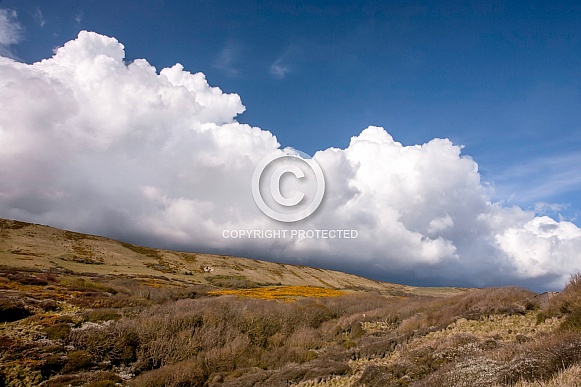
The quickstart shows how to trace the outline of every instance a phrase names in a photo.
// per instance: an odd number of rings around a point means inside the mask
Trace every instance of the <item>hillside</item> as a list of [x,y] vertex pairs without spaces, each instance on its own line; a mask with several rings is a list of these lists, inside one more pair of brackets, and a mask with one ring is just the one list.
[[452,295],[464,290],[453,288],[419,288],[376,281],[341,272],[295,265],[283,264],[229,256],[169,251],[137,246],[101,237],[72,232],[45,226],[10,220],[0,219],[0,265],[30,269],[69,273],[90,273],[107,276],[127,276],[141,278],[156,278],[177,283],[206,284],[224,287],[244,287],[264,285],[313,286],[338,289],[359,290],[375,290],[387,294],[413,294]]
[[577,386],[581,376],[581,275],[574,275],[562,293],[542,299],[529,290],[513,287],[483,289],[421,288],[378,282],[339,272],[232,257],[167,251],[135,246],[113,240],[9,220],[0,220],[0,386],[85,387],[135,386],[140,387],[231,387],[444,386],[486,387],[491,386]]

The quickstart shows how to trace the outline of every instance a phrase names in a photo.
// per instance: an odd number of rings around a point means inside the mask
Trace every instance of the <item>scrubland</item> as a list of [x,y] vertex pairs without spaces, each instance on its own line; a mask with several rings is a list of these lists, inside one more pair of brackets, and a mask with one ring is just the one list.
[[[58,267],[33,266],[17,267],[5,254],[0,262],[0,386],[180,386],[322,386],[577,386],[581,377],[581,275],[575,274],[562,292],[541,305],[538,295],[525,289],[513,287],[459,290],[401,291],[406,288],[376,284],[372,287],[259,283],[242,275],[206,273],[189,281],[163,273],[111,274],[91,272],[94,262],[84,262],[85,272]],[[25,259],[40,253],[29,244]],[[293,277],[303,275],[299,268],[292,266]],[[316,283],[316,269],[309,269],[310,276]],[[159,257],[158,251],[146,250],[147,255]],[[134,252],[143,248],[127,245]]]
[[535,293],[515,287],[470,290],[450,297],[391,296],[369,291],[345,291],[308,287],[278,287],[281,298],[272,297],[274,288],[217,290],[207,285],[176,287],[164,286],[163,281],[45,273],[4,268],[2,274],[0,346],[2,383],[11,386],[284,386],[492,386],[574,385],[580,374],[581,346],[581,276],[575,274],[566,288],[541,310]]

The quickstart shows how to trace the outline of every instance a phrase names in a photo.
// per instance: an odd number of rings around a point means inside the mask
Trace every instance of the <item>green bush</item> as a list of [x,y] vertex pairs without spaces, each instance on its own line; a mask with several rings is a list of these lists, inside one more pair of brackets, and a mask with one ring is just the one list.
[[88,352],[84,350],[80,350],[71,352],[67,356],[67,360],[65,365],[62,372],[68,373],[89,368],[93,365],[93,356]]
[[66,323],[57,323],[57,324],[47,327],[44,330],[50,340],[62,340],[66,339],[69,335],[71,331],[71,327]]
[[566,315],[560,326],[561,329],[566,330],[581,331],[581,309],[575,309]]
[[97,322],[113,320],[117,320],[121,318],[121,314],[117,310],[113,309],[97,309],[92,311],[85,314],[85,320],[91,322]]

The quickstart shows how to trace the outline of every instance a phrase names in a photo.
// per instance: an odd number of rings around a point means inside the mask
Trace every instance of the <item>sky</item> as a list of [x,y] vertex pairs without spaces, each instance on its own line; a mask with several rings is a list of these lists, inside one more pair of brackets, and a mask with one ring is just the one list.
[[[581,6],[573,2],[347,2],[289,2],[284,5],[253,1],[166,2],[162,1],[5,1],[0,4],[0,216],[102,235],[151,246],[224,253],[337,269],[378,279],[418,285],[488,286],[517,284],[539,291],[561,288],[571,273],[581,270],[581,146]],[[266,217],[253,201],[250,184],[255,167],[264,156],[290,146],[313,156],[325,173],[326,189],[322,204],[312,216],[295,224],[282,224]],[[357,239],[252,239],[224,238],[223,230],[288,229],[357,229]]]

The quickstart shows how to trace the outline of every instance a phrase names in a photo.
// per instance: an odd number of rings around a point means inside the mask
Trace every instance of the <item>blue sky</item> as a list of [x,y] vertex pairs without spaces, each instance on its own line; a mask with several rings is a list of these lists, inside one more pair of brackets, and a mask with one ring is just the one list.
[[369,125],[383,126],[398,141],[406,145],[423,143],[435,137],[449,138],[478,162],[483,179],[495,183],[497,199],[534,209],[535,202],[560,203],[562,216],[581,225],[576,216],[581,207],[581,175],[577,168],[581,158],[581,10],[576,2],[418,2],[412,5],[405,2],[293,2],[285,6],[255,1],[207,1],[185,2],[140,1],[2,1],[0,7],[16,10],[22,27],[22,41],[11,48],[13,55],[28,63],[50,56],[54,48],[75,37],[82,28],[115,37],[126,46],[127,60],[145,58],[158,69],[180,62],[187,70],[204,72],[211,84],[240,95],[247,110],[237,120],[271,131],[284,146],[292,146],[310,153],[329,147],[345,147],[351,138]]
[[[561,2],[390,2],[295,2],[282,5],[253,1],[205,1],[189,2],[139,1],[52,1],[4,0],[0,2],[0,55],[0,82],[0,217],[36,222],[155,246],[234,254],[340,269],[376,278],[415,284],[474,286],[520,284],[541,290],[560,288],[570,273],[581,268],[581,111],[581,4]],[[221,231],[226,227],[278,227],[257,210],[248,189],[255,163],[278,147],[277,142],[314,155],[325,171],[329,188],[321,209],[302,225],[309,228],[342,227],[359,229],[359,241],[225,241]]]

